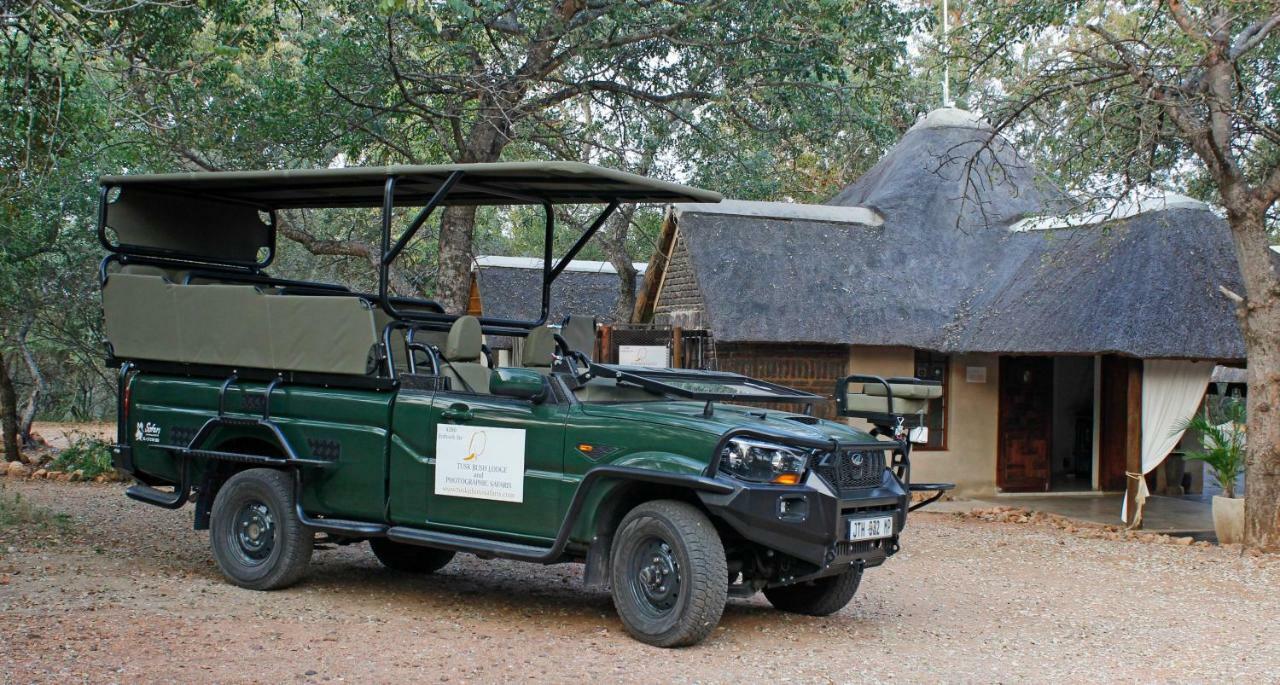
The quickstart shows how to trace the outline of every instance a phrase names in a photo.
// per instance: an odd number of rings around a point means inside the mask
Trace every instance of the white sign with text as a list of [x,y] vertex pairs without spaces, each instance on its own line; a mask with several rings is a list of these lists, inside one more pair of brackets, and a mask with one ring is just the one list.
[[435,468],[434,493],[440,495],[522,503],[525,465],[525,430],[448,424],[440,424],[437,428],[437,454]]
[[618,364],[622,366],[632,366],[666,368],[669,364],[669,349],[665,346],[620,345],[618,353]]

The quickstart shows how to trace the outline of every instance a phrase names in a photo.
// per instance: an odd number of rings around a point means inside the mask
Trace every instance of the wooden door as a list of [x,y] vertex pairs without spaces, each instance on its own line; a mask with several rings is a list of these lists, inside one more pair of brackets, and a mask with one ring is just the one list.
[[1139,463],[1141,431],[1141,360],[1108,355],[1102,357],[1100,396],[1099,457],[1099,488],[1107,492],[1124,491],[1127,486],[1126,470],[1138,470],[1134,465]]
[[1002,357],[1000,361],[999,442],[997,469],[997,485],[1004,491],[1044,491],[1049,488],[1051,461],[1053,376],[1053,359],[1046,357]]

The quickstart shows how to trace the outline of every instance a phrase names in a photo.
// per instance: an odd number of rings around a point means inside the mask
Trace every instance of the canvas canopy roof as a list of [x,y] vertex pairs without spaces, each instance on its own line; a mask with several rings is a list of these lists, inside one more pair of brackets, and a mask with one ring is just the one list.
[[388,179],[395,178],[394,204],[398,206],[424,206],[457,172],[444,205],[575,204],[619,202],[719,202],[719,193],[577,162],[502,163],[215,172],[104,176],[99,180],[104,190],[119,189],[105,204],[103,221],[115,234],[119,246],[129,246],[245,263],[256,262],[261,249],[272,249],[275,229],[259,212],[290,208],[349,207],[382,207]]

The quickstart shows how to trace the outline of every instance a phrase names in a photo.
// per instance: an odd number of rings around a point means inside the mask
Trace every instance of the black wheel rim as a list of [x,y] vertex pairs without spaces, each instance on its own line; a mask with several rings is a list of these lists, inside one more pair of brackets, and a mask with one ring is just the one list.
[[234,520],[234,525],[230,533],[232,549],[236,554],[240,562],[248,566],[255,566],[264,563],[272,554],[276,540],[276,526],[274,514],[265,503],[257,500],[250,500],[241,507]]
[[631,559],[631,593],[640,610],[653,617],[661,617],[671,613],[676,608],[679,598],[682,578],[680,566],[674,551],[668,542],[658,537],[648,537],[637,545]]

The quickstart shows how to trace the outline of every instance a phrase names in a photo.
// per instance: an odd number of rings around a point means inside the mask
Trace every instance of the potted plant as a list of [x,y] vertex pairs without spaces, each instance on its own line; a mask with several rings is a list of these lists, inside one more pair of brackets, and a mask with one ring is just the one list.
[[1213,497],[1212,507],[1215,530],[1219,544],[1243,543],[1244,510],[1244,497],[1236,498],[1235,485],[1238,478],[1245,468],[1245,409],[1243,403],[1237,399],[1227,399],[1222,405],[1223,420],[1219,422],[1210,419],[1208,413],[1195,415],[1181,422],[1175,430],[1180,431],[1190,430],[1200,434],[1204,450],[1191,450],[1184,455],[1184,459],[1200,461],[1208,464],[1216,481],[1222,489],[1222,495]]

